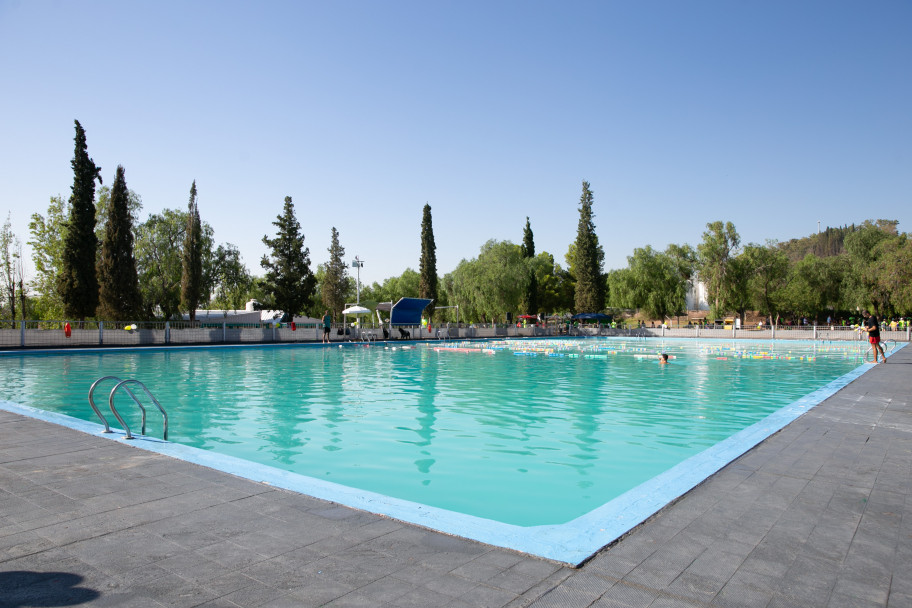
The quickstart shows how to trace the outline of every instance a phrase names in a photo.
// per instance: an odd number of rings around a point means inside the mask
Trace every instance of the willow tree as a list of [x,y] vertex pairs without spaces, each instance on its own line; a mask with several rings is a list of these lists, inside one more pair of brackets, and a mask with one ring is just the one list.
[[142,300],[139,288],[137,270],[134,253],[133,223],[130,211],[128,190],[126,185],[124,167],[118,166],[108,202],[100,256],[97,269],[99,285],[99,302],[97,314],[100,318],[108,320],[135,320],[142,312]]
[[578,231],[572,250],[573,259],[572,270],[576,280],[575,297],[576,312],[599,312],[604,308],[606,280],[602,270],[604,259],[604,252],[595,233],[592,208],[593,196],[588,182],[583,181],[580,201]]
[[75,124],[75,152],[71,164],[74,174],[74,179],[70,201],[70,213],[66,229],[58,288],[64,307],[64,315],[82,320],[96,313],[99,291],[96,270],[96,259],[98,243],[95,231],[95,180],[101,183],[100,169],[87,154],[85,131],[77,120]]
[[182,272],[181,277],[181,307],[189,312],[189,319],[191,323],[195,321],[196,310],[200,302],[203,288],[203,256],[202,225],[198,209],[196,184],[194,179],[191,187],[181,259]]
[[[421,254],[419,268],[420,279],[419,288],[419,297],[433,300],[437,300],[438,281],[436,263],[436,248],[433,231],[430,205],[426,204],[423,209],[423,216],[421,226]],[[428,307],[427,312],[429,317],[433,316],[433,307]]]
[[674,258],[669,253],[656,251],[648,246],[635,249],[633,255],[628,257],[628,268],[614,271],[610,275],[611,306],[641,309],[649,318],[665,319],[682,314],[685,310],[686,290],[686,281],[683,277]]

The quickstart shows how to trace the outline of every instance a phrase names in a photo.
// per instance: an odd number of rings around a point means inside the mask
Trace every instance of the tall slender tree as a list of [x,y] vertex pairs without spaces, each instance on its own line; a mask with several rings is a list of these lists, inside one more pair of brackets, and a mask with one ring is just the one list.
[[[426,204],[423,209],[423,216],[421,226],[421,253],[419,269],[420,276],[419,289],[419,297],[437,300],[438,278],[436,264],[436,247],[433,232],[431,210],[430,204]],[[429,317],[433,317],[433,308],[430,306],[427,313]]]
[[77,120],[75,124],[75,154],[71,162],[74,178],[70,200],[70,214],[65,235],[64,247],[59,289],[64,305],[64,314],[82,320],[95,313],[98,303],[98,282],[96,272],[96,253],[98,245],[95,230],[95,180],[101,183],[100,169],[87,154],[85,131]]
[[580,201],[578,231],[573,251],[574,258],[573,269],[576,278],[575,299],[576,312],[600,312],[604,306],[606,279],[602,271],[604,259],[604,252],[595,233],[592,208],[593,198],[588,181],[583,181]]
[[97,270],[99,285],[99,304],[96,316],[106,320],[134,320],[141,314],[142,302],[140,293],[133,247],[134,241],[132,219],[129,209],[128,193],[123,166],[118,166],[109,199],[100,257]]
[[289,314],[294,315],[302,313],[311,303],[315,289],[315,279],[310,267],[309,249],[304,246],[304,236],[301,232],[301,226],[296,218],[291,197],[286,195],[283,212],[273,223],[278,229],[276,238],[263,237],[263,243],[271,249],[271,255],[261,258],[261,266],[267,270],[263,287],[273,306]]
[[[538,314],[539,310],[538,282],[535,271],[530,271],[527,285],[522,304],[523,310],[528,314]],[[527,216],[523,234],[523,240],[521,248],[523,257],[530,266],[535,258],[535,249],[533,235],[531,228],[529,217]]]
[[9,319],[14,320],[16,316],[16,287],[18,252],[20,247],[18,239],[12,230],[10,215],[9,213],[0,231],[0,293],[9,306]]
[[346,293],[348,288],[347,273],[347,266],[344,260],[345,251],[339,241],[339,234],[336,228],[332,226],[331,237],[331,244],[328,250],[330,257],[324,268],[323,281],[321,287],[321,297],[323,304],[337,316],[341,315],[344,306]]
[[203,288],[203,259],[202,226],[197,201],[197,187],[194,179],[191,187],[188,207],[187,222],[184,237],[182,255],[181,296],[181,308],[189,312],[189,319],[191,323],[195,321],[195,314],[200,301]]

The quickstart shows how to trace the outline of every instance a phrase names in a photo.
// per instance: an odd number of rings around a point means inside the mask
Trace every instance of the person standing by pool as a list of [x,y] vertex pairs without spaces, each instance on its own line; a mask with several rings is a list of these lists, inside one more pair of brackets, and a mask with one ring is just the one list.
[[322,317],[323,331],[323,338],[322,342],[326,343],[330,342],[330,332],[331,328],[332,320],[329,310],[325,310],[324,316]]
[[878,358],[878,351],[885,363],[886,357],[882,347],[880,345],[880,329],[878,319],[865,310],[862,313],[864,320],[863,328],[868,332],[870,345],[871,343],[874,359],[874,363],[879,363]]

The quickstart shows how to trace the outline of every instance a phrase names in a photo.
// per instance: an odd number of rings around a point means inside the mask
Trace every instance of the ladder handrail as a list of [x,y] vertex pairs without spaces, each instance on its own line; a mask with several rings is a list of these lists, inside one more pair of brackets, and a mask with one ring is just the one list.
[[109,398],[109,405],[112,412],[123,427],[125,431],[125,439],[132,439],[134,438],[127,424],[117,411],[114,405],[114,397],[117,390],[121,387],[123,387],[140,409],[142,413],[142,423],[141,434],[145,436],[146,424],[146,410],[127,385],[130,384],[135,384],[140,386],[157,407],[163,416],[163,439],[167,441],[168,423],[168,419],[167,414],[162,406],[143,383],[134,379],[128,379],[126,380],[120,380],[111,391]]
[[[105,427],[104,433],[112,433],[107,420],[102,414],[94,401],[93,396],[94,391],[101,382],[107,380],[114,380],[118,382],[122,382],[122,379],[116,376],[111,375],[102,377],[95,381],[91,386],[88,393],[88,398],[90,405],[95,413],[102,421]],[[126,387],[125,388],[136,403],[139,403],[135,395]]]

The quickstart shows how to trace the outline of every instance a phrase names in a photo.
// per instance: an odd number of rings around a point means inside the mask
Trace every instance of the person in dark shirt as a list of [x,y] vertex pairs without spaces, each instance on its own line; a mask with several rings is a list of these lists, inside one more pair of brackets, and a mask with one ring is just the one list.
[[879,363],[878,354],[882,357],[885,363],[886,357],[880,342],[880,331],[878,319],[865,309],[862,314],[864,318],[864,323],[863,327],[868,333],[870,345],[871,343],[874,359],[874,363]]

